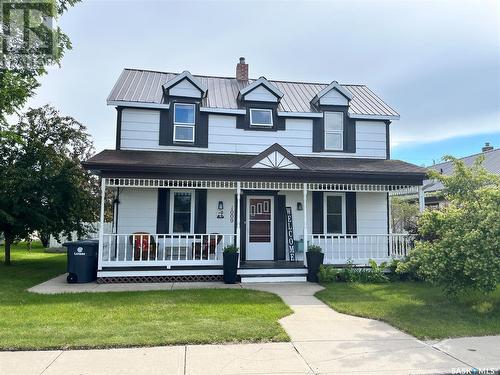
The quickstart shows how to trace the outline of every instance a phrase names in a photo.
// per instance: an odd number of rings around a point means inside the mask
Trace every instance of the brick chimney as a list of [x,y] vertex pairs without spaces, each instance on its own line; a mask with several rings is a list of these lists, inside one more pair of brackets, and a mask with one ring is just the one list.
[[244,57],[240,57],[239,62],[236,66],[236,79],[239,81],[248,81],[248,64],[245,63],[245,59]]
[[493,150],[494,147],[489,144],[491,143],[487,142],[486,142],[484,147],[482,147],[482,152],[484,152],[488,151]]

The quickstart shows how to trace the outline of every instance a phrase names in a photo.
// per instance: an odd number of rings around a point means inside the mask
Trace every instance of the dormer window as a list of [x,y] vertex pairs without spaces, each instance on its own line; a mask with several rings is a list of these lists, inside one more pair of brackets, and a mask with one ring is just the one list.
[[192,143],[195,139],[195,104],[183,103],[174,103],[174,142],[187,142]]
[[330,151],[343,151],[344,125],[344,114],[341,112],[325,112],[324,115],[325,146],[325,150]]
[[254,108],[250,109],[250,125],[252,126],[267,127],[272,127],[273,125],[273,121],[272,110],[270,109],[252,109]]

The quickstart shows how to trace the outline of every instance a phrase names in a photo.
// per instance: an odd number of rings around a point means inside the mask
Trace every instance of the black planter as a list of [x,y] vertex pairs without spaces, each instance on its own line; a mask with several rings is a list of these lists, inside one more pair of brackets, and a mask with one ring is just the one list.
[[324,256],[325,255],[321,252],[306,252],[308,271],[308,273],[307,280],[311,282],[318,282],[318,274],[320,266],[323,264]]
[[239,253],[223,253],[223,276],[225,284],[232,284],[236,283],[237,279],[237,269]]

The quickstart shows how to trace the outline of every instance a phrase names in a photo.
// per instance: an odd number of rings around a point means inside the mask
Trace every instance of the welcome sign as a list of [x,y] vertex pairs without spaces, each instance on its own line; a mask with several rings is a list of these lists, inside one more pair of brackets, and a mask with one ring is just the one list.
[[286,224],[287,240],[287,244],[289,255],[289,260],[291,261],[295,261],[295,250],[294,241],[293,224],[292,211],[291,207],[286,207]]

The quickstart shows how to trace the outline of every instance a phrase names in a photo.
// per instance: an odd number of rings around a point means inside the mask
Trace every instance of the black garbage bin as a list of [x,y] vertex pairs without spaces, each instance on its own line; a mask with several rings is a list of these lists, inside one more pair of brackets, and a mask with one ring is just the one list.
[[67,247],[67,270],[68,274],[67,279],[67,283],[87,283],[97,280],[98,253],[98,240],[84,240],[78,241],[64,243],[63,246]]

